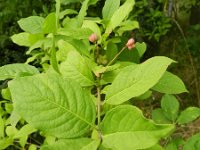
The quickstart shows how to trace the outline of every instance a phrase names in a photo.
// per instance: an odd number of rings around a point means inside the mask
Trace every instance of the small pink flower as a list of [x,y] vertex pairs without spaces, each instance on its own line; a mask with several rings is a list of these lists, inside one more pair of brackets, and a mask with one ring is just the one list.
[[130,38],[126,44],[126,47],[130,50],[135,47],[135,42],[134,38]]
[[89,41],[93,43],[97,41],[98,40],[98,36],[94,33],[89,36]]

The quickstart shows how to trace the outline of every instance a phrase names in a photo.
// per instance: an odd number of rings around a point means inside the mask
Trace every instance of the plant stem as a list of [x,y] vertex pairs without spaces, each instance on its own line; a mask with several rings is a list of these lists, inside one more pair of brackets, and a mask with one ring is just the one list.
[[101,96],[100,92],[101,92],[100,86],[97,86],[97,112],[98,124],[98,128],[99,128],[101,121]]
[[195,81],[196,94],[197,94],[198,105],[200,108],[200,94],[199,90],[200,92],[199,81],[197,75],[196,69],[194,63],[192,56],[190,52],[190,49],[185,35],[181,27],[178,22],[174,19],[172,17],[172,19],[177,26],[177,27],[179,30],[183,38],[186,45],[186,49],[188,53],[189,58],[193,73]]
[[124,46],[115,56],[107,65],[108,66],[112,64],[117,58],[126,48],[126,46]]
[[55,36],[53,33],[52,37],[52,41],[51,54],[50,62],[52,66],[56,72],[60,73],[57,62],[56,54],[55,41]]

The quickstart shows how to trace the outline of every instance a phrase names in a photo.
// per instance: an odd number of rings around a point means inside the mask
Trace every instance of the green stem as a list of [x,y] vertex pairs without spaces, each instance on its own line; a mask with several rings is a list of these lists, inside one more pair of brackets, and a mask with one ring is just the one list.
[[98,128],[100,126],[101,120],[101,96],[100,92],[101,92],[100,86],[97,86],[97,113],[98,117],[97,115],[98,121]]
[[55,41],[55,36],[53,33],[52,37],[52,41],[51,54],[50,62],[52,66],[56,72],[60,73],[57,62],[56,55]]
[[126,48],[126,46],[122,48],[115,56],[107,65],[107,66],[112,65],[112,64],[117,58]]

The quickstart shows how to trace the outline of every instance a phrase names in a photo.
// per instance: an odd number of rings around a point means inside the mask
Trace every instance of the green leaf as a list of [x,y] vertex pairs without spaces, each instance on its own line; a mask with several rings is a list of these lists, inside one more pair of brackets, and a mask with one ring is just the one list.
[[147,48],[146,44],[143,42],[142,43],[136,42],[135,47],[138,52],[140,59],[142,57],[145,52]]
[[88,45],[83,42],[84,41],[76,40],[75,39],[73,40],[68,41],[70,44],[74,46],[79,53],[84,55],[85,56],[90,57],[89,49]]
[[10,125],[6,127],[6,131],[5,131],[7,136],[13,137],[18,131],[16,127],[12,126],[11,127]]
[[31,144],[28,149],[29,150],[37,150],[37,146],[33,144]]
[[58,34],[64,35],[75,39],[80,39],[78,40],[83,39],[88,39],[88,38],[93,32],[88,28],[80,28],[72,29],[62,28],[58,30]]
[[116,32],[120,35],[122,35],[124,32],[133,30],[139,28],[139,24],[138,21],[127,20],[127,21],[122,22],[120,25],[119,30],[118,28]]
[[1,96],[2,98],[7,100],[11,100],[11,96],[10,93],[9,88],[4,88],[6,89],[2,89],[1,92]]
[[7,138],[0,139],[0,149],[3,150],[4,150],[8,147],[13,144],[13,138],[11,137],[5,137]]
[[84,0],[84,3],[83,1],[82,6],[77,17],[78,17],[78,21],[80,26],[82,26],[83,21],[85,16],[87,15],[87,11],[89,4],[88,4],[90,0]]
[[104,7],[103,8],[102,13],[103,19],[108,20],[112,17],[115,11],[119,8],[120,4],[120,0],[106,0],[105,3]]
[[27,124],[25,125],[21,128],[20,129],[15,135],[14,138],[20,138],[26,136],[27,136],[32,133],[36,131],[38,131],[29,124]]
[[161,107],[163,110],[165,116],[170,120],[174,122],[176,119],[178,115],[179,109],[179,103],[175,96],[171,95],[167,95],[167,94],[163,96],[161,102]]
[[95,115],[95,106],[89,93],[84,90],[75,82],[69,79],[63,79],[60,75],[56,74],[42,74],[33,76],[20,78],[9,82],[9,86],[13,100],[14,110],[27,121],[30,125],[48,135],[60,138],[72,138],[79,137],[83,135],[88,132],[91,127],[94,127]]
[[88,28],[92,31],[94,32],[92,33],[96,33],[99,38],[101,37],[101,31],[99,27],[94,21],[88,20],[84,20],[82,27],[83,28]]
[[98,144],[99,146],[99,141],[92,140],[87,138],[81,138],[79,139],[70,139],[66,140],[68,139],[59,140],[53,144],[47,145],[42,146],[41,150],[63,150],[63,148],[67,148],[67,150],[97,150]]
[[184,124],[189,123],[193,121],[199,117],[200,115],[200,109],[196,107],[189,107],[187,108],[183,111],[181,113],[179,117],[178,118],[177,122],[180,124]]
[[157,108],[159,109],[154,109],[152,112],[152,119],[157,123],[164,124],[168,124],[172,122],[166,118],[164,112],[161,108]]
[[73,51],[72,51],[68,53],[68,56],[65,62],[61,63],[60,68],[61,74],[65,77],[72,79],[76,81],[82,86],[89,86],[94,85],[94,78],[92,74],[92,73],[83,57],[77,52]]
[[19,139],[19,142],[22,147],[24,147],[27,141],[29,135],[34,132],[37,131],[37,130],[33,128],[30,124],[27,124],[25,125],[21,128],[20,129],[14,136],[14,138]]
[[122,23],[123,20],[128,16],[132,9],[135,3],[135,0],[126,0],[123,5],[119,7],[119,9],[115,11],[110,20],[105,32],[108,33],[109,33]]
[[179,94],[184,92],[188,92],[184,84],[181,79],[177,76],[171,73],[166,71],[165,73],[159,81],[152,89],[159,92],[169,94]]
[[25,32],[21,32],[23,33],[15,34],[12,36],[11,37],[12,41],[16,44],[20,46],[27,46],[27,47],[31,46],[31,44],[29,40],[29,36],[30,34]]
[[33,45],[38,41],[44,39],[44,34],[38,33],[40,34],[30,34],[28,38],[30,43],[31,43],[31,47]]
[[131,65],[122,69],[122,70],[117,76],[114,80],[110,87],[106,96],[106,103],[114,105],[120,104],[124,102],[129,100],[131,98],[139,96],[143,94],[156,84],[162,76],[166,70],[169,65],[173,62],[175,62],[171,59],[166,57],[159,56],[151,58],[139,65]]
[[121,68],[124,68],[130,65],[138,65],[131,62],[117,62],[119,63],[115,63],[120,65],[121,66],[117,69],[112,71],[106,72],[103,74],[102,75],[101,82],[100,80],[101,84],[103,84],[112,83],[113,81],[119,73],[119,72],[124,70]]
[[4,125],[5,127],[4,120],[2,117],[2,116],[0,116],[0,139],[4,137],[4,130],[5,128]]
[[77,14],[79,13],[75,10],[71,9],[66,9],[62,11],[61,11],[59,15],[59,19],[63,19],[66,15]]
[[116,44],[111,41],[109,43],[108,41],[106,52],[106,57],[108,60],[109,61],[110,61],[115,57],[118,52],[118,48]]
[[138,100],[144,100],[150,98],[152,95],[152,91],[148,90],[148,91],[141,95],[135,98]]
[[10,118],[10,123],[12,126],[16,126],[19,121],[21,118],[16,112],[14,108],[11,114],[9,120]]
[[200,147],[200,133],[197,133],[199,134],[194,135],[189,139],[185,145],[184,144],[183,150],[198,150]]
[[118,106],[110,110],[106,115],[103,120],[101,124],[101,128],[103,135],[103,145],[108,148],[120,150],[125,150],[142,149],[149,148],[155,145],[162,138],[166,136],[174,129],[174,125],[161,125],[153,123],[152,120],[149,120],[145,118],[142,114],[141,110],[134,106],[126,105],[121,105],[123,106]]
[[57,61],[65,61],[67,57],[69,52],[72,51],[76,51],[76,48],[74,46],[67,42],[63,40],[59,40],[57,44],[59,49],[56,53]]
[[18,76],[31,75],[38,74],[39,72],[35,67],[30,65],[25,64],[21,64],[20,63],[16,64],[10,64],[0,67],[0,80],[12,79],[18,77]]
[[45,18],[43,26],[43,33],[47,34],[48,33],[56,33],[56,17],[55,13],[51,13]]
[[61,3],[65,5],[72,3],[76,3],[82,1],[80,0],[61,0]]
[[154,146],[144,150],[165,150],[158,144],[154,145]]
[[18,23],[20,27],[20,28],[29,33],[35,34],[38,33],[42,33],[42,27],[44,22],[44,18],[43,17],[35,16],[31,16],[27,18],[23,18],[18,21]]

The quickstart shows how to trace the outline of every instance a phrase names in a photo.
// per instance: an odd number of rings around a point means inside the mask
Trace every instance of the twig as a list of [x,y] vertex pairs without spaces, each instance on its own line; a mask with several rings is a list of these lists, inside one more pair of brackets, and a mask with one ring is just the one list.
[[199,108],[200,106],[200,95],[199,90],[200,92],[198,81],[197,74],[194,64],[191,53],[190,52],[189,46],[187,40],[183,31],[179,24],[176,20],[172,18],[172,19],[177,26],[183,38],[186,45],[186,49],[187,49],[190,62],[194,76],[196,82],[195,83],[197,97],[198,103]]
[[115,56],[107,65],[108,66],[112,64],[116,59],[126,48],[126,46],[124,47],[119,51],[121,52],[118,52]]

